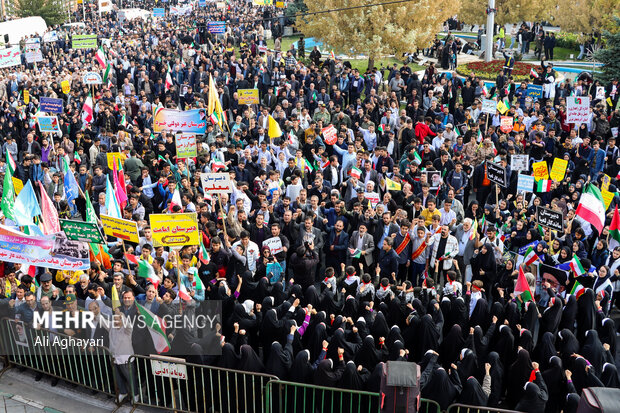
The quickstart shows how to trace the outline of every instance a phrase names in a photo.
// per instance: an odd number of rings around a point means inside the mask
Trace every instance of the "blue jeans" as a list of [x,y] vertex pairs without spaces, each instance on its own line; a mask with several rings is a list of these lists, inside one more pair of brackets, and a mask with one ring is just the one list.
[[415,286],[421,286],[424,272],[426,267],[425,263],[420,264],[415,262],[412,262],[410,266],[412,285]]

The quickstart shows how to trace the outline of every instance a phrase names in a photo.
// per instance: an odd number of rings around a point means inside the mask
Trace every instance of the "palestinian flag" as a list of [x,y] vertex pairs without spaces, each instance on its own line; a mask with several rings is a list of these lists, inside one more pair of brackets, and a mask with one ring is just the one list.
[[609,227],[609,234],[611,238],[619,242],[620,242],[620,216],[617,205],[614,210],[614,214],[612,220],[612,221]]
[[541,192],[543,193],[550,192],[552,188],[551,186],[552,182],[552,180],[540,179],[542,180],[537,181],[536,184],[536,192]]
[[81,157],[79,156],[78,151],[74,151],[74,159],[75,161],[78,165],[81,164]]
[[[519,296],[521,298],[520,302],[524,303],[533,300],[533,296],[523,270],[522,266],[519,266],[519,272],[517,282],[515,286],[514,292],[515,296]],[[519,299],[518,302],[519,304]]]
[[530,245],[526,251],[524,258],[524,264],[529,266],[538,260],[539,260],[539,258],[531,246]]
[[574,285],[570,293],[570,295],[575,295],[577,300],[578,299],[579,299],[581,295],[585,292],[585,287],[577,281],[575,281]]
[[199,258],[202,263],[206,265],[210,262],[210,257],[208,252],[201,238],[200,243]]
[[462,135],[459,125],[456,125],[454,129],[456,136],[458,137],[462,136]]
[[89,94],[87,98],[84,103],[82,110],[82,121],[86,123],[91,123],[93,120],[93,112],[94,106],[92,97],[90,93]]
[[100,47],[95,54],[95,58],[101,67],[102,68],[106,68],[107,64],[107,60],[104,52],[102,47]]
[[357,249],[349,248],[349,252],[351,256],[351,258],[360,258],[361,256],[361,251]]
[[148,329],[156,351],[160,354],[170,351],[170,344],[166,335],[165,329],[165,325],[162,319],[154,314],[138,303],[136,301],[136,305],[139,313]]
[[540,235],[540,236],[544,238],[545,232],[544,233],[544,228],[539,224],[537,224],[537,229]]
[[132,254],[126,253],[125,256],[128,260],[130,262],[137,265],[137,274],[139,277],[147,279],[147,281],[154,285],[157,288],[160,282],[159,277],[155,274],[154,267],[145,260]]
[[538,77],[539,79],[539,74],[537,72],[534,68],[531,68],[530,71],[530,76],[532,76],[532,77],[537,79]]
[[362,171],[356,167],[355,166],[351,168],[350,172],[350,176],[354,178],[359,179],[361,178]]
[[569,263],[570,269],[574,272],[576,276],[580,276],[586,274],[587,271],[585,270],[578,257],[575,255],[571,261]]
[[592,184],[589,184],[581,196],[579,204],[576,211],[576,215],[592,225],[598,230],[599,234],[601,234],[603,230],[605,222],[605,213],[606,209],[604,203],[600,190]]

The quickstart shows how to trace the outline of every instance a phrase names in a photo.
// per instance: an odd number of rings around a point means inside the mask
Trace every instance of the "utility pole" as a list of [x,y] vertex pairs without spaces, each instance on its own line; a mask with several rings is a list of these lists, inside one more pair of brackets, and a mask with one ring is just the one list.
[[487,18],[486,27],[486,36],[485,59],[486,62],[491,62],[493,53],[494,23],[494,19],[496,11],[495,8],[495,0],[488,0]]

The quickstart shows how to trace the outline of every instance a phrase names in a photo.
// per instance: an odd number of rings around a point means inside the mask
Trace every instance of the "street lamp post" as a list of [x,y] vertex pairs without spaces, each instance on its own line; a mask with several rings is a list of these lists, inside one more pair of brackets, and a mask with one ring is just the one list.
[[492,60],[493,50],[494,19],[496,11],[495,8],[495,0],[488,0],[487,18],[486,27],[486,37],[485,60],[486,62],[490,62]]

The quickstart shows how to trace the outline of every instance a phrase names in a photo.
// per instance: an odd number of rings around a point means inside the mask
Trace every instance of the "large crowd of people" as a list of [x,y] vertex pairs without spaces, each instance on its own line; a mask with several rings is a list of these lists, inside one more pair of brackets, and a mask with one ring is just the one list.
[[[30,324],[33,312],[71,305],[94,311],[101,317],[136,314],[134,301],[160,316],[190,309],[198,312],[209,300],[221,300],[220,356],[202,355],[200,331],[168,336],[171,346],[192,349],[187,359],[201,364],[274,375],[283,380],[378,393],[383,363],[392,360],[415,361],[421,366],[421,395],[445,408],[455,402],[536,412],[574,412],[584,387],[620,387],[616,358],[616,327],[612,315],[618,311],[620,248],[612,221],[619,199],[620,159],[616,142],[620,118],[617,108],[620,88],[616,79],[601,92],[584,80],[560,80],[545,58],[530,81],[516,82],[503,72],[489,88],[475,72],[463,79],[430,65],[418,74],[407,64],[362,72],[336,56],[300,50],[297,42],[285,51],[281,45],[286,21],[281,9],[238,1],[197,6],[187,15],[119,21],[116,12],[86,18],[86,27],[57,28],[58,41],[41,43],[43,61],[0,69],[0,135],[3,139],[1,168],[5,175],[15,161],[13,177],[34,186],[40,201],[44,190],[60,218],[87,221],[91,204],[98,218],[111,212],[108,181],[119,186],[106,154],[122,152],[126,197],[121,217],[137,222],[139,243],[108,237],[106,248],[90,252],[89,269],[73,271],[0,262],[0,307],[5,315]],[[210,120],[205,133],[197,136],[197,158],[176,158],[175,130],[155,131],[153,110],[160,107],[184,110],[208,107],[211,76],[225,117],[222,123]],[[200,244],[173,248],[158,245],[150,226],[150,214],[196,212]],[[599,187],[612,194],[602,232],[575,213],[587,186]],[[82,83],[85,72],[101,71],[93,49],[71,49],[72,35],[95,33],[111,67],[105,83],[93,87]],[[519,175],[532,175],[532,164],[542,161],[551,169],[555,158],[568,160],[563,180],[518,192]],[[64,99],[59,134],[41,133],[36,118],[41,97]],[[205,194],[200,176],[212,172],[228,172],[234,185],[229,194]],[[566,99],[570,96],[590,96],[589,122],[567,124]],[[144,334],[122,343],[98,329],[111,353],[133,355]],[[562,213],[562,230],[542,226],[536,219],[538,206]],[[505,102],[511,130],[500,129],[502,113],[482,113],[484,99]],[[117,358],[120,394],[128,394],[127,356]],[[238,89],[259,89],[259,104],[240,104]],[[500,165],[506,172],[505,187],[489,179],[488,164]],[[153,269],[153,277],[143,277],[125,253],[138,257]],[[68,174],[73,174],[81,193],[76,198],[65,191]],[[212,35],[207,28],[208,21],[226,21],[226,33]],[[528,83],[544,86],[540,99],[527,98]],[[530,155],[522,170],[511,170],[513,156]],[[523,275],[533,296],[530,300],[515,286]],[[90,94],[94,105],[92,119],[82,116]],[[327,144],[325,134],[334,127],[336,142]],[[18,226],[3,214],[0,221],[6,227]],[[448,38],[444,49],[459,54]],[[535,28],[523,24],[518,32],[533,32]],[[66,334],[89,334],[73,329]],[[118,295],[121,307],[111,301]]]

